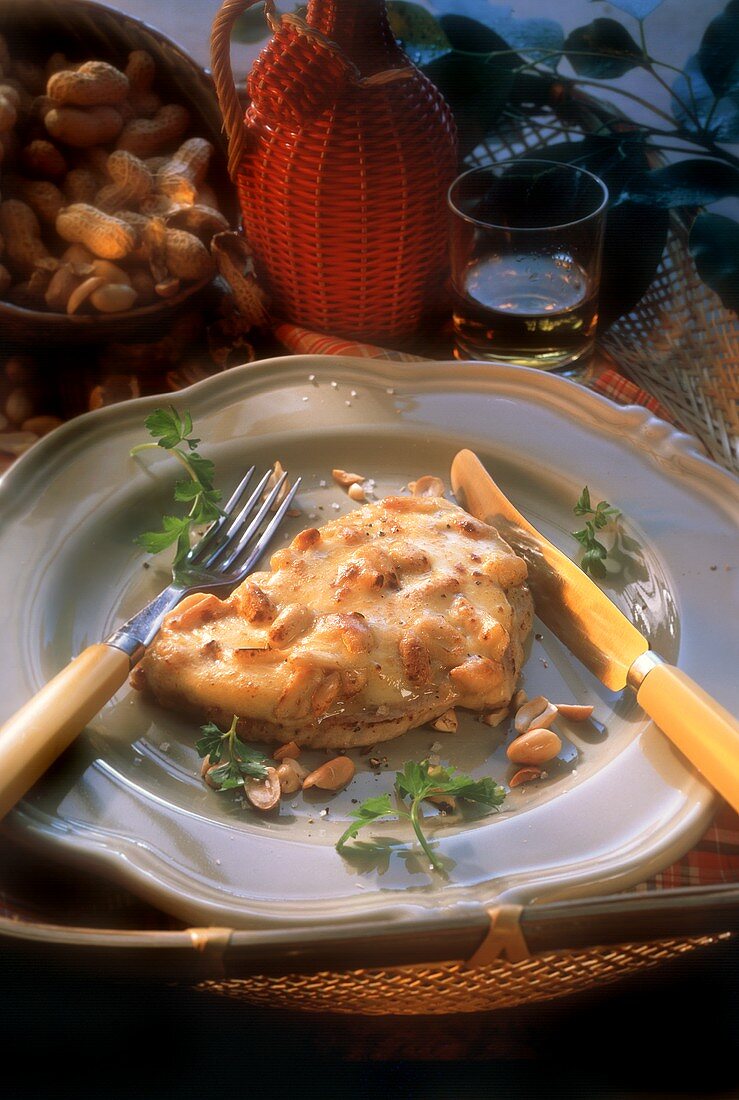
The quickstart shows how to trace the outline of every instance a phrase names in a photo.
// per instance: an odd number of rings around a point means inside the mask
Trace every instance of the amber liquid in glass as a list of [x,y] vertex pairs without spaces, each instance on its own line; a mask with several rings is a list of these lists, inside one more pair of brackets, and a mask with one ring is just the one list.
[[566,251],[551,255],[517,254],[483,256],[469,263],[462,274],[462,285],[454,288],[454,323],[458,355],[463,357],[498,360],[548,369],[564,366],[583,358],[592,348],[597,322],[597,293],[581,266]]

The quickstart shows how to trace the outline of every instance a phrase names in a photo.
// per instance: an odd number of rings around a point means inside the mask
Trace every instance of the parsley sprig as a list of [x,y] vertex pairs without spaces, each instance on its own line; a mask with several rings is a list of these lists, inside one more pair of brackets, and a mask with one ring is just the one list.
[[604,562],[608,554],[606,546],[596,538],[596,533],[621,516],[620,510],[612,506],[605,500],[601,501],[593,508],[588,486],[586,485],[573,509],[575,515],[593,517],[586,521],[584,528],[572,533],[574,538],[584,547],[584,552],[581,563],[583,571],[593,577],[602,578],[607,575]]
[[170,452],[186,469],[188,477],[175,483],[174,501],[190,505],[186,516],[164,515],[161,530],[142,533],[135,541],[150,553],[155,554],[176,543],[176,550],[173,566],[179,564],[190,549],[190,532],[192,527],[210,523],[223,515],[219,503],[222,493],[213,486],[214,464],[196,451],[201,439],[192,437],[193,427],[191,415],[187,410],[182,416],[171,406],[167,409],[159,408],[146,419],[145,426],[156,442],[140,444],[131,449],[131,457],[147,449],[161,448]]
[[489,812],[497,810],[505,798],[505,791],[491,778],[476,780],[451,768],[430,765],[428,759],[420,762],[408,761],[396,776],[394,787],[397,798],[394,806],[389,794],[367,798],[349,814],[355,819],[343,833],[335,847],[341,854],[350,840],[356,838],[361,829],[385,817],[394,817],[410,821],[416,836],[433,869],[443,873],[444,869],[423,832],[421,805],[424,800],[433,797],[453,796],[468,802],[488,807]]
[[266,779],[268,775],[265,754],[244,744],[236,735],[238,716],[234,715],[230,728],[224,733],[214,722],[201,726],[202,736],[195,745],[201,758],[207,758],[210,765],[215,767],[209,772],[208,779],[213,786],[222,791],[241,787],[246,777]]

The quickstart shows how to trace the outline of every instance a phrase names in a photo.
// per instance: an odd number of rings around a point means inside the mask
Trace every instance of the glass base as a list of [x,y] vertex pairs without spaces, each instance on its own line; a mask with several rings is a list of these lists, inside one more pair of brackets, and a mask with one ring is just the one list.
[[454,353],[455,359],[483,361],[522,366],[548,371],[558,371],[578,365],[584,365],[591,356],[595,346],[595,341],[591,340],[577,348],[560,349],[528,350],[505,348],[496,348],[489,345],[482,346],[465,342],[457,338]]

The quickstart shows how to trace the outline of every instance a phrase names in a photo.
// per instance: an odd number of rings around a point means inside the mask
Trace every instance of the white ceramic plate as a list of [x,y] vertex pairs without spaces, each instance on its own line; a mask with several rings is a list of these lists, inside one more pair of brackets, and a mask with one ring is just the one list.
[[[417,730],[379,748],[388,765],[373,769],[359,754],[357,779],[337,796],[309,793],[284,801],[279,815],[262,815],[204,787],[198,776],[195,725],[122,692],[8,819],[16,835],[120,878],[128,887],[187,921],[277,930],[330,928],[349,938],[387,927],[410,934],[477,921],[483,907],[502,899],[519,902],[628,888],[682,855],[697,840],[710,818],[714,798],[700,779],[639,710],[630,694],[610,695],[538,623],[524,671],[525,690],[563,701],[594,702],[598,724],[568,728],[562,758],[545,782],[511,792],[500,814],[467,823],[441,823],[433,832],[449,870],[447,881],[431,876],[406,828],[388,823],[374,830],[387,846],[380,855],[349,863],[333,849],[355,800],[390,788],[394,771],[407,759],[424,757],[438,740],[442,759],[476,775],[511,776],[504,750],[506,726],[493,730],[468,717],[454,736]],[[215,460],[219,483],[228,491],[247,465],[281,463],[304,477],[303,518],[292,521],[283,537],[353,506],[330,479],[336,465],[375,478],[380,496],[427,472],[448,478],[451,457],[462,445],[477,451],[517,506],[567,553],[576,554],[572,508],[584,483],[624,511],[621,569],[608,587],[615,600],[646,631],[658,651],[684,668],[731,710],[739,704],[736,669],[738,482],[695,453],[691,441],[638,407],[620,408],[560,378],[519,368],[460,363],[405,365],[333,358],[291,357],[231,370],[175,396],[175,405],[192,410],[203,451]],[[178,468],[164,453],[132,461],[128,449],[145,438],[143,418],[166,399],[149,397],[74,420],[42,442],[8,472],[0,493],[0,604],[5,610],[5,655],[0,667],[0,713],[8,715],[82,647],[102,637],[168,581],[165,569],[156,562],[149,568],[132,538],[155,523],[168,505]]]

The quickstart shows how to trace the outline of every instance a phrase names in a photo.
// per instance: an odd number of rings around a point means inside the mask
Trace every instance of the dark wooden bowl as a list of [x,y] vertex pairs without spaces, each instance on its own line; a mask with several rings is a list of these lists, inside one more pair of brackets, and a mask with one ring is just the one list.
[[[163,34],[143,22],[92,0],[0,0],[0,32],[6,37],[12,57],[44,62],[53,52],[62,51],[72,59],[102,59],[123,67],[130,51],[143,48],[154,57],[157,67],[156,89],[166,102],[181,102],[191,111],[192,123],[188,134],[208,138],[216,149],[207,178],[218,194],[222,211],[231,224],[238,223],[238,202],[227,172],[227,149],[222,129],[222,120],[211,78],[191,57]],[[208,285],[207,280],[185,286],[176,297],[120,313],[71,315],[29,309],[0,300],[0,341],[25,346],[103,343],[110,341],[159,339],[177,316],[196,305]]]

